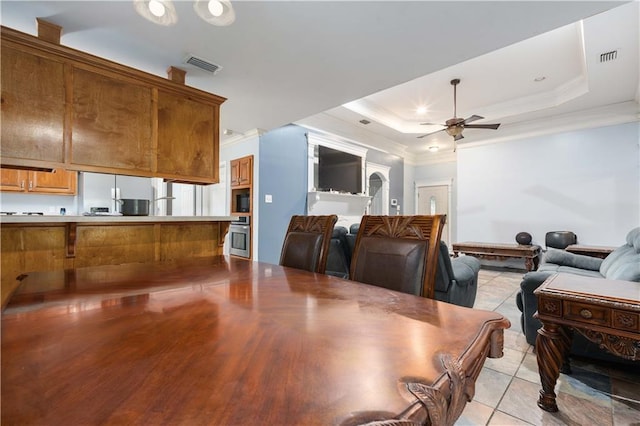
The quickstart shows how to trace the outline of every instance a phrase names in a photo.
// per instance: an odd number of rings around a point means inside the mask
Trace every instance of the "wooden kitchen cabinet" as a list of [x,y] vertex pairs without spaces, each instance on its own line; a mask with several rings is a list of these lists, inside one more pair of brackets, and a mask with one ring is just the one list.
[[152,169],[152,92],[151,88],[110,75],[74,67],[73,74],[73,110],[71,152],[70,164],[78,166],[91,166],[125,174],[127,170],[150,173]]
[[157,172],[167,178],[172,178],[178,181],[187,179],[193,182],[200,180],[204,183],[219,181],[219,148],[215,137],[219,134],[218,123],[219,107],[214,104],[210,104],[181,95],[159,90],[158,95],[158,137]]
[[0,190],[4,192],[25,192],[26,190],[28,175],[28,171],[13,169],[6,169],[2,168],[0,171]]
[[56,163],[63,164],[65,157],[64,144],[65,108],[64,65],[62,61],[41,52],[21,48],[6,41],[3,36],[1,54],[1,133],[0,155],[4,164],[15,162],[22,162],[28,166],[37,166],[39,162]]
[[21,192],[37,194],[46,194],[75,195],[77,192],[77,172],[58,169],[51,172],[42,172],[0,168],[0,191],[15,192]]
[[219,121],[220,105],[227,99],[185,85],[183,80],[163,78],[60,45],[50,33],[61,27],[49,25],[48,32],[38,27],[39,38],[2,26],[2,124],[0,160],[2,165],[27,169],[63,169],[161,178],[188,183],[209,184],[219,182]]
[[247,156],[231,161],[231,187],[248,186],[252,185],[253,163],[253,156]]

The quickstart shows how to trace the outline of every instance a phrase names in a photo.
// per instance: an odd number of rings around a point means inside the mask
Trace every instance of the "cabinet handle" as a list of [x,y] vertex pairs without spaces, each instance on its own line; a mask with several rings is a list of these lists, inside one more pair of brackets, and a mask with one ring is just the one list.
[[593,315],[592,314],[588,309],[583,309],[580,311],[580,315],[584,318],[587,319],[591,319]]
[[29,181],[29,190],[33,189],[33,181]]
[[25,187],[25,181],[23,181],[25,180],[21,181],[20,186],[21,189],[24,189]]

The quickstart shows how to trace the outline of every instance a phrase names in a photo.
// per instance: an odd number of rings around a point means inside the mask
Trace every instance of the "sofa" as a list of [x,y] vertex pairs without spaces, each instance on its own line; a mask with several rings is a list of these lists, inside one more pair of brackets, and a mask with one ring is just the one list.
[[348,231],[346,227],[340,226],[335,226],[332,235],[329,246],[329,249],[325,274],[347,279],[349,278],[349,273],[351,254],[351,249],[349,246],[347,239]]
[[[526,273],[520,285],[520,289],[516,296],[516,303],[521,313],[521,327],[529,344],[535,345],[538,330],[542,324],[532,316],[537,310],[537,298],[533,293],[547,278],[556,273],[573,274],[603,279],[603,285],[607,285],[607,280],[620,280],[640,282],[640,226],[628,232],[625,244],[617,248],[603,259],[576,254],[557,249],[549,248],[544,255],[538,270]],[[578,333],[575,333],[570,354],[590,357],[610,361],[621,362],[621,358],[616,357],[599,348],[596,344],[591,342]]]

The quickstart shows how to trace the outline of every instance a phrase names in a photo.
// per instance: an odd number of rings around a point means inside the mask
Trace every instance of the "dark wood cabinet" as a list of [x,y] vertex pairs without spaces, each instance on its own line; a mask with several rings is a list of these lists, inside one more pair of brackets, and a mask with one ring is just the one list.
[[152,171],[153,142],[152,137],[152,89],[139,84],[116,78],[110,75],[78,68],[73,69],[73,117],[71,129],[71,164],[84,168],[83,166],[107,168],[112,172],[132,170],[149,173]]
[[23,162],[28,167],[43,161],[50,163],[63,163],[65,158],[64,145],[65,113],[64,66],[63,62],[38,51],[24,49],[6,42],[3,36],[1,54],[1,134],[0,155],[3,161],[10,158]]
[[201,181],[205,183],[219,180],[219,148],[216,136],[219,132],[217,118],[219,114],[217,105],[208,104],[197,101],[188,97],[159,90],[158,95],[158,139],[157,172],[168,178],[179,180]]
[[227,99],[184,85],[184,79],[163,78],[63,46],[49,38],[37,37],[2,27],[2,117],[1,164],[15,168],[62,169],[163,178],[187,183],[206,184],[219,182],[219,121],[220,105]]

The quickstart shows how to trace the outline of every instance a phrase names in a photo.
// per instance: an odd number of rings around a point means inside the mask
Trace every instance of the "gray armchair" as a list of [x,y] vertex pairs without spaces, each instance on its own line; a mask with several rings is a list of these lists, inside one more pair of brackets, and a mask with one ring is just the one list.
[[441,241],[439,248],[439,255],[435,287],[435,299],[457,305],[472,308],[477,294],[478,280],[478,275],[481,264],[477,258],[470,256],[463,256],[451,259],[448,248],[445,243]]

